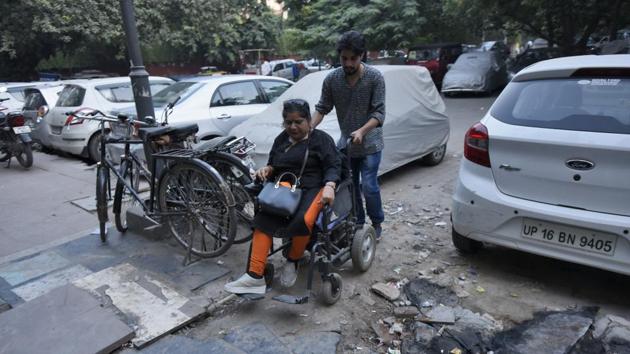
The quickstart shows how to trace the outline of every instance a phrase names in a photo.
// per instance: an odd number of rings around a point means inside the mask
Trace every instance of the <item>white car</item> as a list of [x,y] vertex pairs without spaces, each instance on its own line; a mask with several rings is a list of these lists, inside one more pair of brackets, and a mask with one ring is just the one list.
[[[426,68],[406,65],[382,65],[374,67],[383,74],[386,87],[385,103],[386,107],[383,134],[385,146],[378,174],[383,174],[412,161],[422,158],[427,165],[438,165],[444,157],[449,136],[450,127],[444,104]],[[257,145],[251,156],[258,167],[265,165],[275,137],[281,132],[283,102],[288,99],[295,98],[305,99],[313,112],[320,97],[323,81],[330,71],[319,71],[306,76],[295,84],[265,110],[232,130],[229,135],[246,137]],[[341,134],[334,108],[324,119],[318,128],[327,132],[337,141]]]
[[[185,79],[152,96],[156,115],[159,122],[163,115],[165,106],[170,102],[176,102],[171,113],[168,117],[168,123],[174,125],[197,124],[199,128],[197,136],[201,140],[208,140],[218,136],[225,136],[234,127],[244,122],[253,116],[263,111],[283,93],[294,84],[290,80],[274,77],[254,75],[223,75],[219,76],[202,76]],[[107,149],[110,156],[116,163],[123,150],[122,145],[112,145]],[[129,107],[116,112],[132,117],[136,116],[135,107]],[[142,150],[141,146],[135,146],[133,151]]]
[[[76,119],[65,114],[69,112],[76,111],[82,108],[89,110],[96,109],[106,113],[128,106],[134,102],[130,79],[129,77],[98,78],[97,79],[75,80],[66,84],[60,94],[55,106],[45,118],[44,122],[48,124],[50,148],[89,158],[97,162],[100,158],[100,135],[99,122]],[[173,80],[161,77],[149,77],[152,93],[156,93],[172,84]]]
[[471,127],[465,138],[464,158],[461,163],[458,182],[453,198],[452,235],[454,245],[462,252],[475,252],[485,242],[572,262],[630,275],[630,136],[630,55],[609,55],[605,56],[581,56],[552,59],[534,64],[517,73],[482,120]]
[[34,142],[38,143],[45,147],[50,147],[50,143],[49,138],[50,134],[49,125],[44,123],[46,117],[52,108],[54,108],[59,96],[65,84],[72,81],[56,81],[45,85],[34,87],[29,87],[24,90],[24,103],[22,111],[27,123],[31,128],[31,136]]
[[272,68],[271,75],[274,76],[279,77],[290,80],[294,79],[293,70],[293,66],[297,64],[295,60],[291,59],[284,59],[282,60],[275,60],[270,62],[271,68]]
[[0,99],[4,99],[0,105],[0,111],[3,111],[4,113],[21,110],[24,104],[25,96],[24,92],[27,88],[31,88],[47,84],[44,82],[23,82],[19,83],[0,83],[0,87],[7,89],[0,91]]

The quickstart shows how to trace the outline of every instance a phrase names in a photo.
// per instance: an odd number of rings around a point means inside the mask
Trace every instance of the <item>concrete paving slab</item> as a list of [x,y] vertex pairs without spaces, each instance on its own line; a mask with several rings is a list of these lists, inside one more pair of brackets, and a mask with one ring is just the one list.
[[121,352],[121,354],[132,354],[136,353],[147,354],[168,354],[175,353],[198,354],[216,353],[227,354],[247,354],[245,352],[220,339],[210,339],[203,341],[196,340],[188,337],[171,335],[163,338],[141,350],[130,349],[126,349]]
[[130,264],[126,263],[114,267],[105,269],[74,282],[75,285],[111,300],[112,304],[128,317],[135,324],[136,336],[131,342],[137,347],[141,347],[162,336],[171,332],[192,321],[205,312],[203,308],[197,305],[164,283],[145,272],[139,270]]
[[217,265],[216,261],[208,259],[190,265],[186,267],[173,277],[173,282],[180,286],[187,287],[190,291],[194,291],[211,282],[229,273],[231,271],[224,267]]
[[113,311],[101,307],[101,303],[87,292],[71,285],[66,285],[37,298],[24,305],[0,314],[0,353],[22,354],[43,353],[108,353],[119,347],[133,337],[133,332],[127,325],[117,318]]
[[341,335],[333,332],[320,332],[306,335],[283,337],[288,345],[295,354],[308,354],[331,353],[336,353],[337,345],[341,339]]
[[19,296],[25,301],[29,301],[50,291],[56,288],[63,286],[93,273],[92,271],[80,265],[77,265],[72,267],[63,269],[56,271],[36,280],[27,283],[21,286],[12,289],[12,291]]
[[28,281],[61,268],[69,266],[71,263],[68,259],[54,252],[45,252],[26,259],[13,262],[0,266],[0,276],[8,283],[12,286],[24,283]]
[[265,354],[290,354],[293,352],[286,346],[285,346],[275,334],[263,324],[258,322],[237,328],[223,338],[225,341],[248,353]]

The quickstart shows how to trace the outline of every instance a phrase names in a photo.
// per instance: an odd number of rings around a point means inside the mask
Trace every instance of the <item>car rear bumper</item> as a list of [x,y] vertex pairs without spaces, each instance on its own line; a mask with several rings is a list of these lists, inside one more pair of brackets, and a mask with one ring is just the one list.
[[[452,224],[456,232],[464,236],[476,240],[521,250],[526,252],[586,265],[624,274],[630,275],[630,217],[575,209],[542,203],[513,197],[503,194],[497,189],[490,168],[484,167],[463,159],[461,164],[457,186],[453,198]],[[525,238],[520,235],[525,218],[593,230],[617,236],[615,255],[605,255]]]
[[53,134],[49,134],[49,138],[51,147],[55,149],[77,155],[85,156],[87,151],[88,137],[89,135],[82,133],[66,132],[67,127],[63,127],[61,135]]

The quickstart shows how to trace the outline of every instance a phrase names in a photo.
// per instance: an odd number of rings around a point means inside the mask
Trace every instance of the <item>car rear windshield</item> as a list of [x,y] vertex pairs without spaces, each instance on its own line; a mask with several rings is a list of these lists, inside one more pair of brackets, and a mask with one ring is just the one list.
[[47,104],[45,99],[39,90],[35,89],[26,89],[25,92],[25,102],[22,110],[36,110],[40,107]]
[[57,100],[56,106],[63,107],[75,107],[80,106],[83,102],[86,90],[80,86],[70,85],[66,85],[63,89],[59,95],[58,102]]
[[538,80],[510,83],[505,89],[493,106],[491,113],[496,119],[509,124],[524,126],[568,130],[610,133],[630,134],[630,78],[625,77],[621,78],[608,77],[604,78],[592,77]]
[[481,68],[485,69],[490,68],[493,62],[492,58],[490,53],[476,52],[471,53],[467,53],[460,55],[453,65],[454,68],[461,69]]

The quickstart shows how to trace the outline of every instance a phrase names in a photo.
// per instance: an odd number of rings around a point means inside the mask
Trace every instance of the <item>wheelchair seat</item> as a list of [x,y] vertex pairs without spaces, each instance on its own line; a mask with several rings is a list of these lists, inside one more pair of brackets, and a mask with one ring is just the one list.
[[150,141],[158,138],[163,135],[186,136],[194,134],[198,132],[198,124],[186,124],[188,125],[172,126],[163,126],[159,127],[139,128],[139,134],[140,138],[144,141]]

